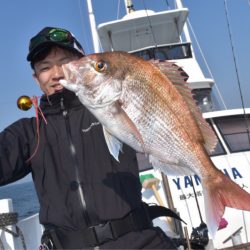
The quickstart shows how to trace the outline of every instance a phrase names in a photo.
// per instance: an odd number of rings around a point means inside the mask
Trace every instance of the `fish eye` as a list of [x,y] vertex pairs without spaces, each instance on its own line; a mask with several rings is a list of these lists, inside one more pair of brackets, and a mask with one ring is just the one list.
[[106,70],[107,66],[107,64],[103,61],[97,61],[99,62],[95,62],[94,65],[94,69],[99,72],[102,72]]

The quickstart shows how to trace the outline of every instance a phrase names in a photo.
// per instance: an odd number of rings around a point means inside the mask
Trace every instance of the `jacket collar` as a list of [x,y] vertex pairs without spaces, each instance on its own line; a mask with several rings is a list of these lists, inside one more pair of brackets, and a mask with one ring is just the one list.
[[62,111],[61,102],[63,102],[63,106],[67,109],[73,108],[76,107],[83,106],[80,102],[78,98],[75,94],[75,93],[66,89],[64,89],[60,92],[56,93],[49,96],[43,95],[40,100],[40,107],[44,114],[53,114],[58,113]]

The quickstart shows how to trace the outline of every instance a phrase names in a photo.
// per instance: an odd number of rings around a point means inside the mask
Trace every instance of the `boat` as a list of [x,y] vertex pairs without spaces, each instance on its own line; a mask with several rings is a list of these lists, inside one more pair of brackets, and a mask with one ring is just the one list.
[[[116,20],[96,25],[92,7],[91,0],[87,0],[90,24],[93,40],[94,52],[105,51],[124,51],[142,57],[146,60],[154,58],[171,61],[182,67],[189,77],[188,82],[196,101],[202,112],[204,117],[214,130],[219,141],[214,151],[210,156],[216,166],[238,184],[250,192],[249,178],[250,180],[250,153],[249,120],[250,108],[242,107],[238,109],[222,109],[213,98],[212,94],[215,86],[215,81],[211,78],[206,78],[196,58],[188,27],[188,18],[189,10],[184,7],[181,0],[175,0],[176,7],[159,12],[147,9],[135,10],[132,1],[125,1],[127,13],[123,18]],[[176,212],[187,224],[164,218],[155,219],[154,224],[160,227],[179,244],[179,249],[204,246],[205,249],[233,249],[240,246],[245,247],[250,246],[250,212],[227,208],[223,218],[224,223],[213,240],[207,231],[205,223],[205,217],[201,184],[198,176],[165,176],[153,170],[152,166],[142,154],[138,154],[141,181],[143,186],[142,193],[144,201],[148,203],[156,203],[170,208]],[[38,214],[36,214],[7,227],[11,230],[16,231],[15,224],[20,228],[24,240],[19,237],[14,237],[7,232],[0,231],[2,243],[10,249],[22,249],[24,241],[27,249],[36,249],[40,244],[40,239],[43,229],[39,223]],[[11,200],[0,200],[1,213],[13,213]]]

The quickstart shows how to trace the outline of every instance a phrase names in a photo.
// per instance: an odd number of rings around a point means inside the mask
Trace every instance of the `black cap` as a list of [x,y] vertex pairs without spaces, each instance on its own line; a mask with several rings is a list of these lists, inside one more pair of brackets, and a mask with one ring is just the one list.
[[77,52],[83,55],[85,55],[84,51],[81,45],[77,40],[72,33],[67,30],[59,28],[51,27],[44,27],[38,34],[31,38],[29,46],[29,53],[27,56],[27,61],[33,61],[36,55],[40,54],[39,53],[50,45],[57,45],[64,48]]

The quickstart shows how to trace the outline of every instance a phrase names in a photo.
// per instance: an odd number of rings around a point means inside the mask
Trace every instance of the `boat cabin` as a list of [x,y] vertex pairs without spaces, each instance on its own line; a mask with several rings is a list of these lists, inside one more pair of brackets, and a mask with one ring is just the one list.
[[103,51],[124,51],[142,57],[146,60],[154,59],[165,60],[169,60],[174,62],[185,70],[189,77],[188,81],[194,95],[195,99],[203,112],[206,112],[214,110],[211,98],[211,89],[214,83],[212,79],[205,78],[194,56],[192,45],[188,38],[189,36],[185,34],[185,25],[188,14],[188,9],[184,8],[178,9],[157,12],[157,13],[151,10],[144,10],[134,11],[124,16],[122,19],[101,24],[98,27],[98,34]]

